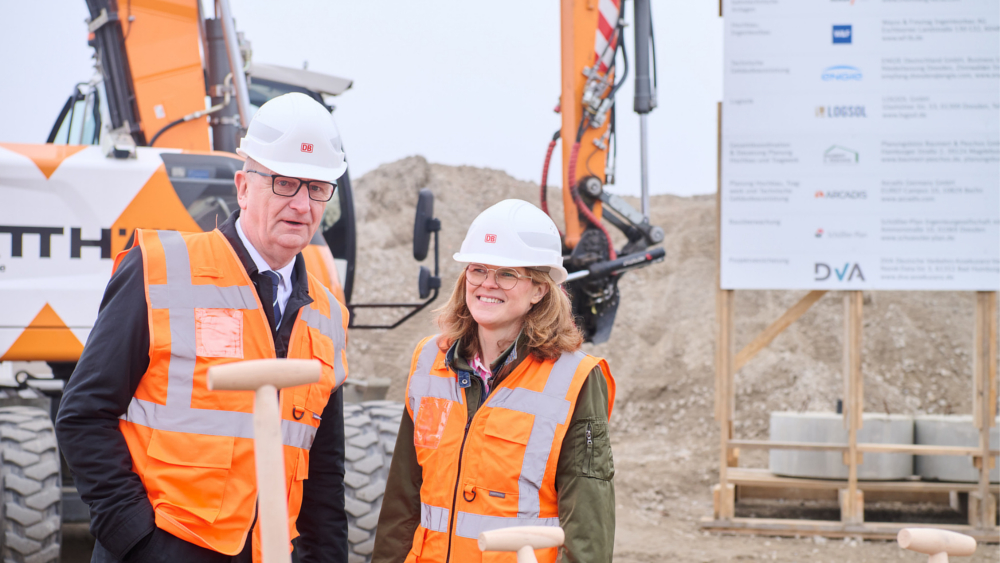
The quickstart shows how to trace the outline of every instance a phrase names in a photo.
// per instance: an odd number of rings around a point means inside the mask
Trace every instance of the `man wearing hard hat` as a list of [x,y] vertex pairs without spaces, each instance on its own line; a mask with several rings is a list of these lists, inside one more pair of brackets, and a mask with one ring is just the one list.
[[348,312],[318,280],[307,273],[300,251],[309,243],[347,165],[333,117],[323,106],[304,94],[280,95],[259,108],[238,151],[247,161],[235,177],[240,210],[209,234],[136,230],[134,246],[119,255],[95,325],[63,397],[56,426],[58,438],[81,495],[90,508],[92,534],[97,537],[92,562],[260,562],[260,532],[257,514],[252,419],[254,392],[211,392],[205,383],[208,367],[229,362],[276,357],[319,359],[324,370],[320,383],[283,390],[280,394],[289,526],[303,562],[347,560],[347,524],[344,509],[344,447],[343,402],[338,390],[348,375],[344,352]]

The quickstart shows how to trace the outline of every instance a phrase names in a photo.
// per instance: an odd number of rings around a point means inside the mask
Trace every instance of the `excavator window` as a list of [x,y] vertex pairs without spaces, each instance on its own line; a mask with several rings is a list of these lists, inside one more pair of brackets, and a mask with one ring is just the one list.
[[99,144],[101,125],[100,105],[101,101],[98,90],[85,84],[79,84],[74,87],[74,93],[69,96],[60,113],[46,142],[48,143],[74,145],[94,145]]
[[285,94],[295,92],[306,94],[325,106],[332,112],[333,108],[326,105],[321,95],[314,91],[285,83],[277,82],[260,78],[252,78],[249,83],[249,97],[253,112],[255,113],[257,109],[269,100],[275,97]]
[[235,157],[224,156],[218,153],[210,155],[175,153],[160,153],[172,185],[178,197],[189,213],[203,231],[209,231],[225,221],[238,206],[233,178],[236,171],[242,168],[243,162]]

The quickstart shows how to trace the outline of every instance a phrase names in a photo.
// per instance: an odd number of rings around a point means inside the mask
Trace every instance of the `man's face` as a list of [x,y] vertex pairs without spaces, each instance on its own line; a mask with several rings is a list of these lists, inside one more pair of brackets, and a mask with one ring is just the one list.
[[272,170],[254,162],[247,171],[236,171],[235,180],[238,190],[238,200],[241,210],[241,223],[245,234],[264,259],[274,268],[282,267],[292,260],[302,249],[306,247],[320,225],[326,203],[310,200],[304,184],[292,198],[274,194],[271,187],[272,178],[248,171],[254,170],[263,174],[275,174]]

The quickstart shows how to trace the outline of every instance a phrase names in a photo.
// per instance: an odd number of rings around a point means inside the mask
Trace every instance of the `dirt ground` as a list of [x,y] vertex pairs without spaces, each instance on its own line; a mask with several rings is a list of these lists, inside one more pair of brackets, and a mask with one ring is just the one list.
[[[710,486],[717,481],[718,432],[713,420],[715,233],[715,204],[712,195],[684,198],[665,195],[651,197],[652,222],[665,230],[666,262],[625,275],[620,284],[622,299],[611,341],[585,350],[608,359],[618,384],[612,424],[617,496],[616,562],[751,560],[794,561],[924,561],[924,556],[902,552],[894,543],[711,535],[699,530],[698,520],[712,513]],[[428,187],[436,196],[435,210],[442,223],[440,249],[443,289],[435,307],[446,299],[461,267],[450,258],[459,248],[467,228],[478,212],[504,198],[519,198],[538,204],[538,184],[516,180],[497,170],[429,164],[421,157],[411,157],[374,170],[355,181],[359,250],[353,302],[410,301],[417,299],[417,267],[411,253],[414,206],[418,189]],[[867,411],[902,413],[971,413],[974,297],[971,293],[927,292],[865,292],[863,370]],[[841,396],[842,296],[832,291],[737,374],[736,437],[765,440],[770,411],[832,411]],[[390,377],[389,399],[401,400],[413,347],[421,337],[435,333],[433,313],[427,309],[394,331],[351,331],[348,352],[352,378]],[[749,291],[736,294],[736,342],[738,350],[806,293]],[[999,561],[996,545],[982,546],[970,561]],[[550,189],[549,204],[558,225],[562,223],[560,190]],[[741,466],[766,467],[766,454],[755,452],[741,459]],[[377,312],[363,311],[359,322],[386,320],[399,312]],[[423,264],[433,269],[433,254]]]

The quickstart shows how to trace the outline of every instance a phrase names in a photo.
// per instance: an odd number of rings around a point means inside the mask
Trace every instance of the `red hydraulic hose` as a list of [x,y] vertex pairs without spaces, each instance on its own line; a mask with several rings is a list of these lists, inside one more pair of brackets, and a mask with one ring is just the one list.
[[615,260],[617,257],[610,234],[602,223],[593,213],[590,208],[585,205],[580,196],[576,184],[576,168],[578,155],[580,148],[580,142],[578,139],[574,144],[571,149],[569,161],[568,180],[572,197],[578,209],[591,224],[602,231],[606,238],[609,252],[609,260]]
[[549,167],[552,155],[558,141],[558,135],[549,143],[543,166],[542,177],[540,185],[540,193],[541,209],[548,215],[550,215],[547,203],[547,182]]

